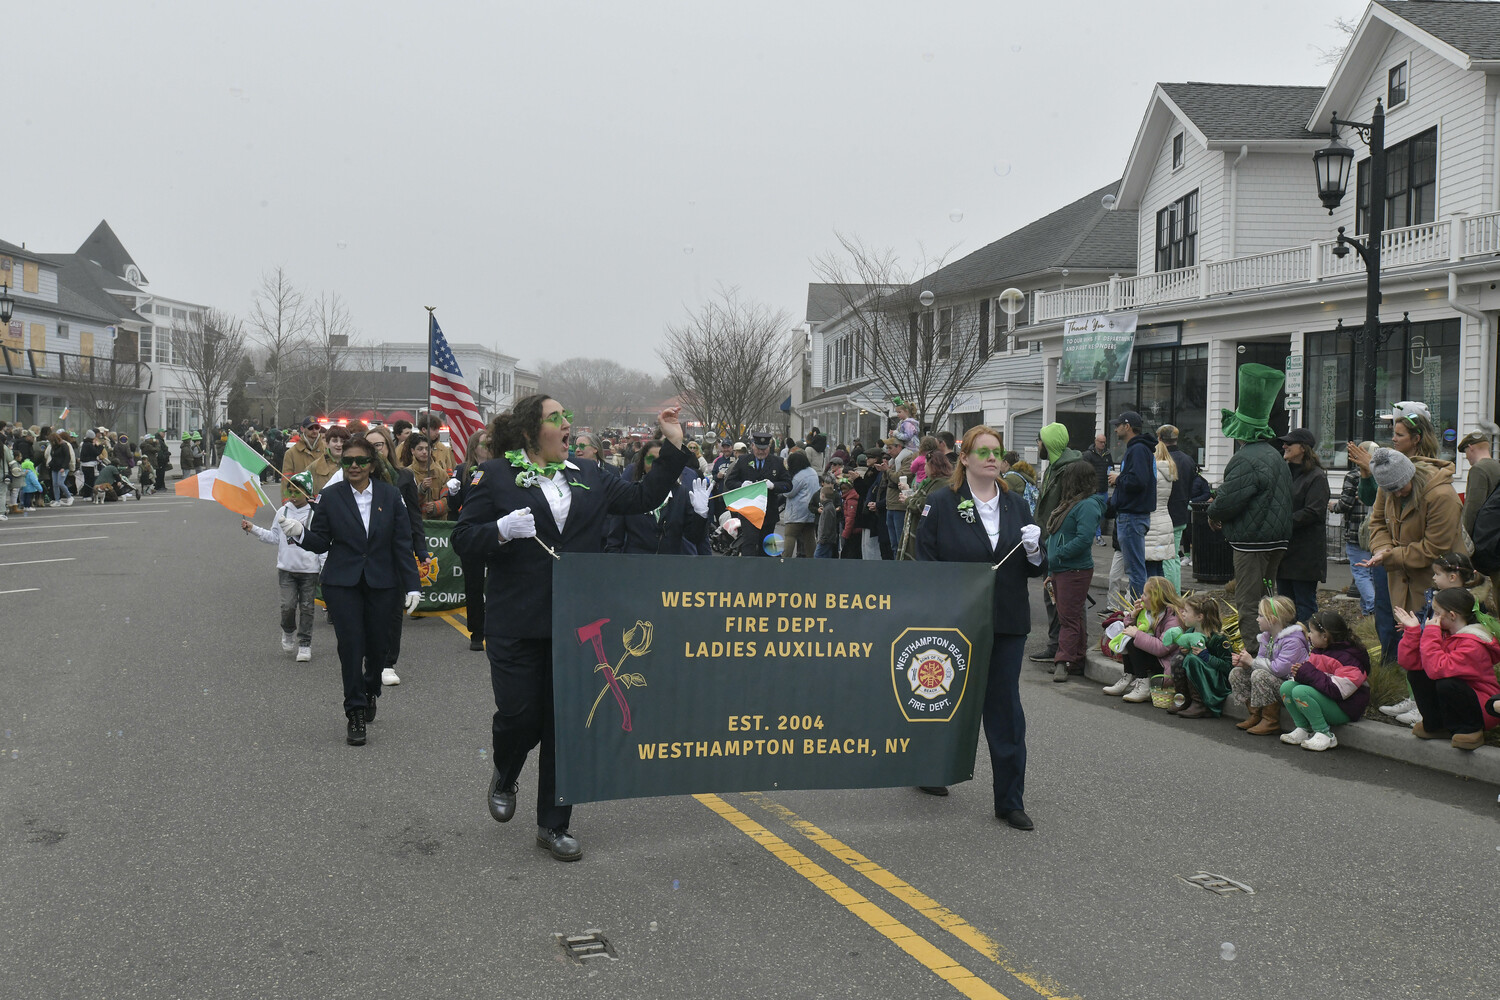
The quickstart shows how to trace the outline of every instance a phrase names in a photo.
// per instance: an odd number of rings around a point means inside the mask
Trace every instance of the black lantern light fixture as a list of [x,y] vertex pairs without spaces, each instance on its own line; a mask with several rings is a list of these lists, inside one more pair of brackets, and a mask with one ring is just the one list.
[[1335,127],[1329,144],[1314,153],[1313,158],[1317,181],[1317,189],[1321,201],[1331,216],[1346,194],[1354,154],[1353,150],[1339,141]]
[[8,326],[13,316],[14,300],[10,294],[8,285],[0,285],[0,325]]

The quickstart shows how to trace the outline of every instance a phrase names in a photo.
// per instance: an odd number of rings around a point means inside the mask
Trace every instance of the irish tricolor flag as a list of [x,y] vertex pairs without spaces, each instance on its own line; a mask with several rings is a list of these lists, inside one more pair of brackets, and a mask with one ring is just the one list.
[[767,482],[763,480],[757,482],[749,483],[737,489],[723,494],[722,499],[729,510],[749,521],[757,528],[762,528],[768,504],[768,491]]
[[230,432],[219,467],[179,481],[175,488],[176,495],[214,500],[245,517],[253,517],[259,507],[270,503],[260,488],[259,474],[269,466],[267,462],[236,435]]

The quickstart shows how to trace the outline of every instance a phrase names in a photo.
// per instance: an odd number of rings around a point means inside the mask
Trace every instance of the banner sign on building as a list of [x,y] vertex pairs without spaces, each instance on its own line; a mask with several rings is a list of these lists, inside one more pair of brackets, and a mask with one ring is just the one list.
[[947,785],[972,778],[991,644],[993,574],[987,565],[963,563],[842,563],[836,560],[707,559],[669,556],[566,554],[553,567],[553,675],[558,803],[724,791]]
[[1116,313],[1066,320],[1063,329],[1063,351],[1058,374],[1059,383],[1071,383],[1095,381],[1128,382],[1138,317],[1137,313]]

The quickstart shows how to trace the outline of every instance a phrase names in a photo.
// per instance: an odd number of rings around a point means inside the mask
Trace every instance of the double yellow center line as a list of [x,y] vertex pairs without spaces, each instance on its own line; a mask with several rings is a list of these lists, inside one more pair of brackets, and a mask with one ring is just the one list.
[[[776,857],[965,996],[979,1000],[1011,1000],[952,957],[755,820],[712,793],[693,796]],[[758,793],[746,793],[745,797],[860,874],[999,966],[1035,995],[1053,1000],[1065,1000],[1063,990],[1054,982],[1021,969],[1005,956],[999,944],[962,918],[879,865],[798,816],[794,812]]]

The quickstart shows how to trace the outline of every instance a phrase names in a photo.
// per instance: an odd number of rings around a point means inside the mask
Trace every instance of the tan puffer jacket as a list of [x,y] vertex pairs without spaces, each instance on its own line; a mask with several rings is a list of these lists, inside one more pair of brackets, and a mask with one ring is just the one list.
[[1399,499],[1380,488],[1370,515],[1370,541],[1373,554],[1388,549],[1382,564],[1386,571],[1392,604],[1416,613],[1423,606],[1425,591],[1431,584],[1432,564],[1436,558],[1460,547],[1460,524],[1462,505],[1452,485],[1454,464],[1438,459],[1412,457],[1416,470],[1410,496]]

